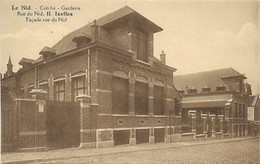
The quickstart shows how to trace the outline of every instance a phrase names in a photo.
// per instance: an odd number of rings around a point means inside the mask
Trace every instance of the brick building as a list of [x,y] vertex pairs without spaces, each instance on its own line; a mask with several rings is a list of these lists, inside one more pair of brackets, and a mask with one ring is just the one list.
[[248,133],[248,123],[247,116],[248,98],[250,94],[250,85],[244,84],[245,76],[232,68],[227,68],[218,70],[197,73],[177,76],[174,76],[174,83],[179,92],[182,96],[182,133],[192,132],[192,131],[196,133],[197,137],[235,137],[246,136]]
[[[92,22],[68,34],[52,47],[44,47],[40,52],[40,57],[35,60],[23,58],[18,63],[23,67],[13,74],[11,61],[7,64],[8,69],[2,81],[3,85],[8,86],[12,85],[14,91],[15,90],[16,98],[25,99],[30,99],[32,94],[38,91],[45,91],[47,100],[63,103],[80,101],[81,106],[80,121],[80,147],[104,147],[124,144],[133,145],[141,143],[168,142],[180,137],[180,111],[178,105],[181,97],[173,86],[173,73],[176,69],[165,64],[166,56],[163,51],[160,55],[160,60],[154,57],[153,47],[154,45],[153,39],[155,34],[163,29],[129,7],[126,6],[118,10]],[[24,142],[31,139],[25,135],[36,134],[36,131],[32,133],[26,131],[22,133],[25,138],[20,142]],[[44,130],[36,135],[48,135],[48,131]],[[46,109],[48,105],[42,103]],[[34,117],[39,117],[36,113]],[[44,117],[39,115],[40,119]],[[85,121],[93,119],[93,121]]]

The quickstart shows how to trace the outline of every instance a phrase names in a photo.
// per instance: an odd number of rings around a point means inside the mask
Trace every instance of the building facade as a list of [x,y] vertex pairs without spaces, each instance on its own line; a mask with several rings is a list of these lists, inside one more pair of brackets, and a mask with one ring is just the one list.
[[[180,128],[180,113],[175,104],[180,101],[180,96],[173,86],[173,73],[176,69],[165,64],[166,56],[163,51],[160,60],[154,57],[153,47],[154,45],[153,38],[155,33],[162,31],[162,28],[158,26],[129,7],[126,6],[97,20],[69,34],[60,40],[57,44],[52,47],[44,47],[39,54],[41,56],[36,60],[22,58],[19,64],[23,67],[14,74],[11,68],[11,60],[8,64],[8,69],[6,74],[2,80],[3,85],[10,86],[11,83],[16,92],[16,98],[25,99],[31,99],[32,91],[39,90],[47,92],[47,100],[59,102],[75,102],[85,99],[89,104],[96,105],[96,124],[88,129],[82,124],[80,128],[80,133],[82,133],[81,143],[84,147],[83,139],[88,142],[87,147],[105,147],[124,144],[133,145],[141,143],[170,142],[175,136],[179,138]],[[88,119],[88,115],[82,115],[81,120]]]
[[233,137],[248,136],[248,125],[247,114],[248,100],[250,93],[246,86],[250,87],[244,83],[245,76],[231,68],[224,69],[177,76],[174,77],[174,83],[179,92],[182,94],[182,132],[185,133],[193,131],[200,137]]

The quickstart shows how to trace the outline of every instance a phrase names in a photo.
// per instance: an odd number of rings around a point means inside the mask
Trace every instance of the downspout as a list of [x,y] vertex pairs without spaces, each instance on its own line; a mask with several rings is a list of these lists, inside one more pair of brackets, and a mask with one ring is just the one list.
[[87,50],[88,60],[87,58],[88,62],[88,74],[87,83],[88,83],[87,87],[88,91],[88,95],[91,96],[91,95],[90,92],[91,94],[90,88],[91,90],[90,77],[91,79],[90,73],[91,75],[90,66],[91,66],[90,63],[91,65],[90,60],[90,49]]
[[35,82],[34,80],[35,85],[35,89],[38,89],[38,80],[37,67],[35,65]]

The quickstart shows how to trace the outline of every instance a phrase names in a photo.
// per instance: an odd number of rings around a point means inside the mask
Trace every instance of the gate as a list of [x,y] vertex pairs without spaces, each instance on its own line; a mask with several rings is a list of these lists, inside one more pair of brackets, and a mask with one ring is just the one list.
[[80,109],[79,103],[71,102],[63,102],[51,101],[47,101],[46,104],[46,138],[47,142],[46,142],[48,150],[49,149],[61,149],[65,148],[78,147],[80,142]]

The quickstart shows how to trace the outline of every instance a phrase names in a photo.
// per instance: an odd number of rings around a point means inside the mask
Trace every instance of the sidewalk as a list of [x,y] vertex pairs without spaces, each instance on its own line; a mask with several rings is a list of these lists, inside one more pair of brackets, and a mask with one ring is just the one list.
[[45,152],[27,152],[21,153],[23,152],[7,153],[1,154],[1,159],[2,163],[10,163],[19,162],[23,163],[44,161],[62,159],[80,158],[84,157],[93,156],[99,156],[117,153],[125,153],[130,152],[143,151],[159,149],[175,148],[189,146],[203,145],[220,143],[227,142],[233,142],[237,141],[255,139],[259,139],[259,137],[243,137],[243,138],[221,139],[213,139],[201,141],[194,141],[182,142],[168,143],[146,144],[142,144],[134,146],[119,146],[107,148],[102,148],[82,149],[74,148],[68,149],[64,149],[56,150]]

